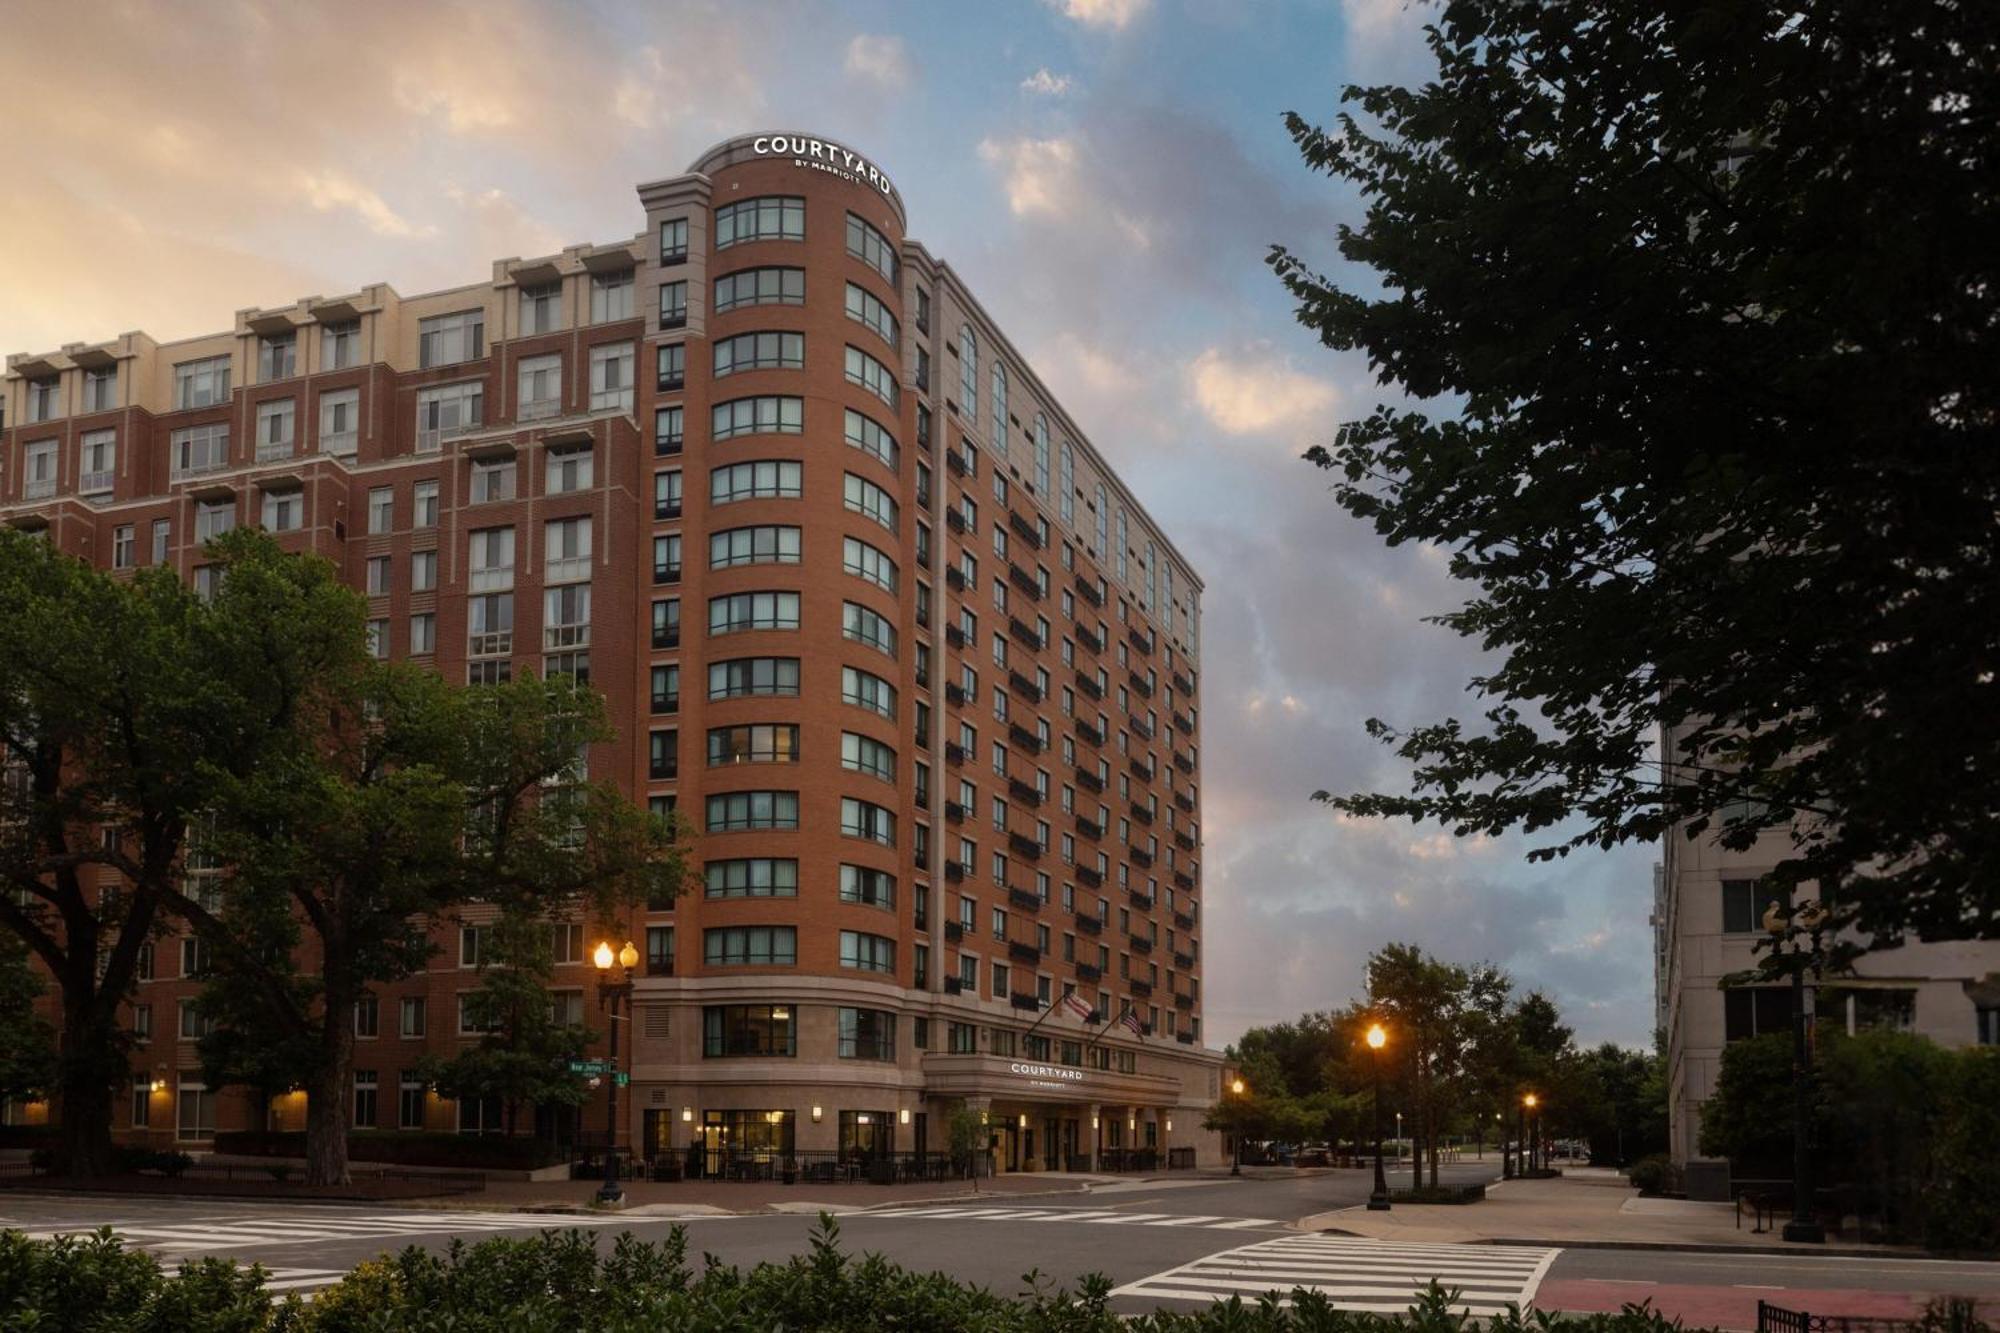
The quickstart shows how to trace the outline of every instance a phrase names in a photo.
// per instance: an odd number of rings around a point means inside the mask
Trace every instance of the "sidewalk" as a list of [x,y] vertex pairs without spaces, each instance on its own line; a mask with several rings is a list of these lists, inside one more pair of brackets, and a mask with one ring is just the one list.
[[[626,1181],[624,1211],[641,1215],[714,1215],[773,1212],[853,1212],[887,1204],[974,1197],[973,1182],[962,1180],[881,1185],[866,1184],[815,1185],[701,1180],[678,1182]],[[415,1202],[415,1206],[448,1209],[555,1211],[589,1211],[598,1185],[590,1179],[549,1182],[493,1181],[481,1192]],[[1090,1183],[1109,1181],[1119,1177],[1049,1172],[1007,1174],[977,1181],[977,1196],[1016,1198],[1040,1194],[1079,1193]]]
[[1569,1167],[1560,1179],[1512,1180],[1489,1186],[1485,1201],[1467,1205],[1395,1204],[1388,1212],[1370,1212],[1358,1206],[1310,1215],[1294,1224],[1298,1229],[1413,1242],[1514,1243],[1576,1246],[1717,1249],[1820,1254],[1922,1254],[1913,1248],[1838,1241],[1819,1246],[1787,1245],[1776,1228],[1758,1235],[1747,1209],[1739,1226],[1733,1204],[1639,1197],[1620,1173],[1605,1168]]

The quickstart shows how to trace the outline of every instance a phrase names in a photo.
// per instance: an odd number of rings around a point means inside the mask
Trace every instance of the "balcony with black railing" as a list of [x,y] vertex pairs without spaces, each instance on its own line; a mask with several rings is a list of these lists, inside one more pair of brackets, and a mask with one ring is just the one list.
[[1010,833],[1008,839],[1009,848],[1016,855],[1031,861],[1039,861],[1045,850],[1035,838],[1021,833]]
[[1172,915],[1173,924],[1178,928],[1185,930],[1192,930],[1195,925],[1195,920],[1190,914],[1180,911],[1175,911]]
[[958,624],[950,624],[945,627],[944,635],[949,646],[956,649],[964,649],[966,645],[966,635]]
[[1075,914],[1075,923],[1078,930],[1082,933],[1095,936],[1101,934],[1103,926],[1101,919],[1095,915],[1078,910]]
[[1008,516],[1008,526],[1018,536],[1036,550],[1040,550],[1044,544],[1038,526],[1033,522],[1020,514],[1010,510]]
[[1041,586],[1035,575],[1023,568],[1010,562],[1008,566],[1008,581],[1019,591],[1034,600],[1039,601],[1042,596]]
[[1041,687],[1031,678],[1017,671],[1009,671],[1008,684],[1013,693],[1030,703],[1039,703],[1045,698]]
[[961,921],[951,920],[944,923],[943,930],[944,938],[949,942],[958,942],[963,940],[965,928]]
[[1154,779],[1156,772],[1155,766],[1136,756],[1132,756],[1128,761],[1128,768],[1132,775],[1139,778],[1143,781],[1150,782]]
[[1175,1009],[1182,1011],[1191,1011],[1194,1006],[1194,996],[1177,992],[1173,997],[1173,1005]]
[[1076,815],[1075,821],[1076,830],[1079,835],[1094,842],[1101,841],[1104,833],[1102,826],[1082,815]]
[[1039,650],[1042,645],[1040,633],[1035,626],[1015,617],[1010,617],[1008,624],[1009,635],[1017,642],[1028,648]]
[[968,813],[965,807],[956,801],[945,801],[943,814],[947,821],[954,824],[962,823]]
[[1010,778],[1008,784],[1010,796],[1032,807],[1039,807],[1044,799],[1043,792],[1032,783],[1019,778]]
[[1010,960],[1031,965],[1039,964],[1041,958],[1041,950],[1035,945],[1020,941],[1010,941],[1008,945],[1008,955]]
[[945,879],[949,882],[955,883],[962,882],[966,876],[966,867],[961,863],[955,860],[947,860],[944,864],[943,871]]
[[1127,888],[1128,898],[1132,905],[1144,911],[1151,911],[1156,903],[1154,897],[1136,886],[1131,886]]
[[1193,852],[1196,847],[1195,839],[1186,832],[1177,830],[1173,836],[1176,846],[1183,850]]
[[954,976],[946,976],[943,980],[943,991],[947,994],[960,994],[963,990],[963,983],[960,977]]
[[1178,1043],[1186,1045],[1191,1045],[1195,1044],[1195,1034],[1190,1030],[1184,1030],[1177,1033],[1175,1038]]
[[1102,971],[1096,965],[1079,961],[1075,966],[1076,977],[1081,981],[1094,983],[1100,981],[1102,977]]
[[1105,645],[1103,639],[1080,625],[1076,629],[1077,642],[1094,655],[1102,655]]
[[1129,986],[1132,994],[1139,998],[1147,998],[1151,996],[1154,990],[1152,983],[1142,978],[1129,978]]
[[967,523],[961,511],[954,507],[945,509],[945,521],[948,528],[955,533],[963,535],[967,530]]
[[947,566],[944,577],[947,584],[953,591],[964,592],[967,584],[963,571],[956,565]]
[[1172,959],[1176,968],[1185,971],[1190,971],[1195,967],[1196,961],[1192,954],[1177,951],[1172,954]]
[[947,468],[954,476],[963,477],[967,476],[969,471],[961,453],[956,450],[950,450],[945,457],[945,464]]
[[1091,724],[1079,720],[1075,722],[1074,729],[1078,738],[1095,748],[1101,748],[1105,743],[1104,734]]
[[1150,955],[1154,947],[1153,941],[1149,937],[1135,934],[1127,937],[1132,952]]
[[1150,826],[1154,823],[1155,817],[1152,810],[1141,804],[1134,802],[1129,805],[1129,813],[1131,818],[1142,825]]
[[1036,994],[1024,992],[1013,992],[1010,996],[1010,1003],[1013,1008],[1029,1012],[1038,1012],[1042,1007],[1041,1001]]
[[948,764],[953,765],[961,765],[966,761],[967,753],[963,747],[954,742],[947,742],[944,747],[945,757]]
[[954,706],[964,707],[967,702],[967,696],[962,686],[955,682],[947,682],[944,693],[948,703]]
[[1153,643],[1151,637],[1136,628],[1128,628],[1128,643],[1136,650],[1142,653],[1150,654],[1153,649]]
[[1095,793],[1101,794],[1105,788],[1104,780],[1094,771],[1078,767],[1074,772],[1079,785]]
[[1154,856],[1149,852],[1137,846],[1127,846],[1128,856],[1133,865],[1143,868],[1151,868],[1154,864]]
[[1095,607],[1102,609],[1104,605],[1104,598],[1098,591],[1094,583],[1081,574],[1077,574],[1074,579],[1074,587],[1078,594]]
[[1176,792],[1172,798],[1175,805],[1184,812],[1191,813],[1195,810],[1195,801],[1185,793]]
[[1196,885],[1192,876],[1184,872],[1175,872],[1173,879],[1175,886],[1187,891],[1192,891]]
[[1103,882],[1103,875],[1094,868],[1079,865],[1076,869],[1078,881],[1086,886],[1094,888],[1102,887]]
[[1008,901],[1013,907],[1030,913],[1039,912],[1043,904],[1038,895],[1034,891],[1011,885],[1007,889]]
[[1171,711],[1170,716],[1175,728],[1185,735],[1191,735],[1194,730],[1194,721],[1191,714],[1184,714],[1177,711]]
[[1176,692],[1185,695],[1192,695],[1194,691],[1194,684],[1187,677],[1178,672],[1174,672],[1170,677],[1171,683]]
[[1151,698],[1154,693],[1154,687],[1144,676],[1137,672],[1128,672],[1128,681],[1132,690],[1144,697]]
[[1018,723],[1010,723],[1008,731],[1009,740],[1030,753],[1040,753],[1045,747],[1040,735],[1035,731]]
[[1088,697],[1095,701],[1101,701],[1104,696],[1104,691],[1097,681],[1094,673],[1087,672],[1079,666],[1075,671],[1075,678],[1078,689]]
[[1195,766],[1194,761],[1189,756],[1176,752],[1173,758],[1174,766],[1184,774],[1193,774]]
[[1129,725],[1134,734],[1146,740],[1150,741],[1154,739],[1156,734],[1155,729],[1149,722],[1135,714],[1128,716]]

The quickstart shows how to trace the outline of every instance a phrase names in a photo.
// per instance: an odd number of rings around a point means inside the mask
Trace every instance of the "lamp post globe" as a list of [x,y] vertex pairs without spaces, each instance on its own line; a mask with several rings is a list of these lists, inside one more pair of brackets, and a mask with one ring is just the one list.
[[[1240,1177],[1243,1134],[1240,1120],[1234,1136],[1234,1151],[1232,1159],[1231,1175]],[[1230,1091],[1233,1096],[1239,1099],[1243,1096],[1246,1086],[1244,1080],[1239,1076],[1231,1079]]]
[[[609,940],[600,940],[591,953],[592,962],[599,974],[600,1004],[607,1010],[610,1026],[607,1040],[609,1046],[606,1131],[603,1179],[596,1197],[601,1204],[618,1204],[624,1197],[618,1166],[616,1142],[620,1004],[631,992],[631,975],[639,956],[635,945],[629,940],[615,951]],[[615,982],[611,976],[614,963],[622,968],[622,975]]]

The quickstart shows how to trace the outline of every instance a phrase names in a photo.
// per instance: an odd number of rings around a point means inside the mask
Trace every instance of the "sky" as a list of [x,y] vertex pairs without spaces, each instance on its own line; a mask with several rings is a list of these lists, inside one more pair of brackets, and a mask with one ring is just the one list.
[[484,280],[494,259],[631,236],[644,225],[633,186],[682,172],[707,146],[741,132],[795,129],[848,142],[891,174],[916,237],[955,267],[1206,582],[1201,677],[1206,1042],[1219,1046],[1249,1026],[1339,1005],[1361,993],[1364,958],[1387,941],[1414,942],[1453,962],[1490,961],[1556,998],[1583,1041],[1651,1042],[1651,847],[1528,864],[1523,838],[1455,839],[1436,827],[1347,819],[1310,800],[1313,791],[1402,790],[1406,767],[1362,731],[1371,715],[1400,726],[1480,711],[1464,690],[1479,652],[1424,619],[1461,601],[1439,549],[1389,548],[1339,508],[1302,452],[1388,396],[1359,357],[1327,351],[1301,326],[1264,260],[1275,242],[1365,290],[1334,252],[1337,225],[1361,220],[1357,194],[1302,165],[1280,119],[1287,110],[1325,122],[1348,84],[1421,80],[1429,68],[1416,0],[928,0],[924,3],[291,2],[16,2],[0,66],[0,351],[42,352],[139,328],[162,340],[231,328],[234,312],[385,281],[407,294]]

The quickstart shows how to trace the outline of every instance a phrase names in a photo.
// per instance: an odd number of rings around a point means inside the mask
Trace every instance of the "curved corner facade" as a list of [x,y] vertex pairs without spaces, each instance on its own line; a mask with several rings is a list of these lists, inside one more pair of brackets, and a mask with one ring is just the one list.
[[[1105,1164],[1146,1149],[1220,1160],[1221,1141],[1198,1126],[1220,1093],[1221,1057],[1201,1045],[1201,893],[1198,742],[1199,581],[947,265],[906,235],[902,196],[874,160],[830,139],[785,130],[726,140],[683,175],[639,187],[644,227],[635,238],[494,264],[490,282],[407,298],[385,286],[239,315],[233,332],[162,346],[141,335],[8,359],[4,517],[109,568],[168,562],[199,581],[202,540],[234,523],[258,523],[336,560],[370,597],[379,649],[475,682],[526,670],[587,672],[621,726],[590,766],[693,828],[695,879],[684,896],[635,910],[628,931],[640,948],[619,1131],[640,1155],[714,1168],[760,1149],[942,1152],[947,1114],[963,1103],[983,1116],[1001,1170]],[[499,1109],[444,1101],[403,1072],[463,1040],[457,996],[477,983],[478,921],[441,938],[432,968],[358,1014],[357,1118],[379,1129],[496,1129]],[[165,946],[136,999],[131,1135],[198,1143],[218,1129],[302,1123],[303,1106],[201,1088],[184,1001],[194,993]],[[558,925],[557,1005],[581,1019],[592,1006],[586,923]]]

